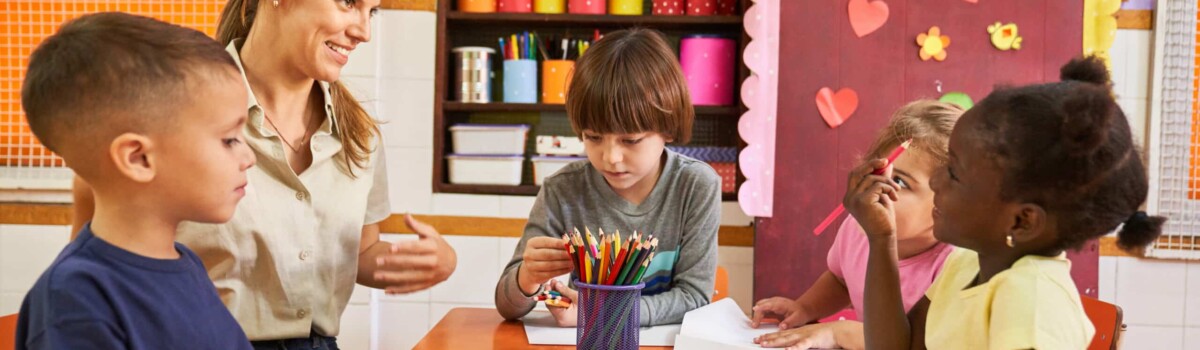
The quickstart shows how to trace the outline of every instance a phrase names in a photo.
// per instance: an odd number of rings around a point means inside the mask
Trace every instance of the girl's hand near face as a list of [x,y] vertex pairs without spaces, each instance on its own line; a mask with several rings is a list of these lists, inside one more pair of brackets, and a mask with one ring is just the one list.
[[[867,235],[871,237],[894,237],[896,233],[896,223],[894,206],[900,186],[891,180],[892,172],[885,159],[875,159],[859,166],[850,173],[847,183],[848,188],[842,203],[863,228]],[[880,175],[871,174],[876,170],[886,167],[885,171]]]

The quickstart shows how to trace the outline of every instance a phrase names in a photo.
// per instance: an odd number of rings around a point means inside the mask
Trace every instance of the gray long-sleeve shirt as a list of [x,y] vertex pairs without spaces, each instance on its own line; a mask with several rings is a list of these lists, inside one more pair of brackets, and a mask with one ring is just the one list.
[[610,233],[619,230],[624,238],[635,231],[653,235],[660,240],[657,253],[641,280],[646,283],[640,303],[640,325],[681,323],[685,313],[710,303],[713,292],[717,259],[717,234],[720,218],[720,176],[706,163],[667,150],[662,174],[649,195],[640,205],[633,205],[614,192],[597,170],[586,160],[570,164],[546,179],[532,209],[522,238],[496,286],[495,300],[498,311],[506,319],[515,319],[526,316],[537,304],[520,290],[516,274],[523,260],[523,251],[528,240],[534,237],[560,237],[570,229],[577,228],[582,232],[585,227],[595,232],[601,228]]

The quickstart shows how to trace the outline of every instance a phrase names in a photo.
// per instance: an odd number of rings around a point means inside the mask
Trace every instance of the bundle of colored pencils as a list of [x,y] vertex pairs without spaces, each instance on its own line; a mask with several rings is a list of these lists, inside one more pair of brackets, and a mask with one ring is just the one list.
[[640,282],[654,256],[659,241],[651,235],[645,238],[637,232],[623,239],[619,231],[607,236],[601,229],[597,238],[585,226],[585,233],[581,234],[577,228],[574,232],[563,235],[565,245],[572,258],[579,280],[585,283],[599,285],[636,285]]
[[573,302],[570,299],[562,296],[558,291],[544,290],[534,298],[537,301],[544,301],[549,306],[565,308],[569,308]]

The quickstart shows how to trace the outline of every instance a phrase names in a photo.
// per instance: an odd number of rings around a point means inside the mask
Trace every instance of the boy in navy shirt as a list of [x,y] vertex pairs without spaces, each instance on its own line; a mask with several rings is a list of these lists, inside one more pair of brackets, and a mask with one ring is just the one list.
[[229,220],[247,185],[245,172],[256,158],[241,139],[246,116],[247,92],[236,65],[222,46],[201,32],[122,12],[86,15],[65,24],[32,53],[22,91],[22,102],[31,130],[44,145],[65,159],[65,163],[94,188],[95,214],[76,239],[65,248],[26,295],[18,319],[16,349],[251,349],[245,334],[218,297],[201,261],[187,248],[174,242],[176,226],[184,220],[217,223]]

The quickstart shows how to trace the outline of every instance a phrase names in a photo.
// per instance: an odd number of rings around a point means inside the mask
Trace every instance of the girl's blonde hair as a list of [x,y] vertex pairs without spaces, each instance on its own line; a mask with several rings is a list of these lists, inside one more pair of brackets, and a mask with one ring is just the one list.
[[[364,169],[372,150],[371,143],[372,137],[379,135],[380,131],[377,122],[368,114],[345,86],[339,81],[330,82],[330,92],[337,128],[336,132],[343,145],[342,157],[340,161],[348,175],[354,176],[353,168]],[[243,39],[247,37],[255,19],[259,0],[229,0],[223,10],[219,20],[216,37],[225,47],[237,39]]]
[[948,159],[948,143],[950,135],[958,118],[963,114],[964,110],[957,105],[933,100],[924,99],[911,102],[900,108],[896,111],[866,153],[866,159],[875,159],[887,157],[891,151],[907,140],[912,139],[909,150],[919,150],[931,157],[940,164],[944,164]]

